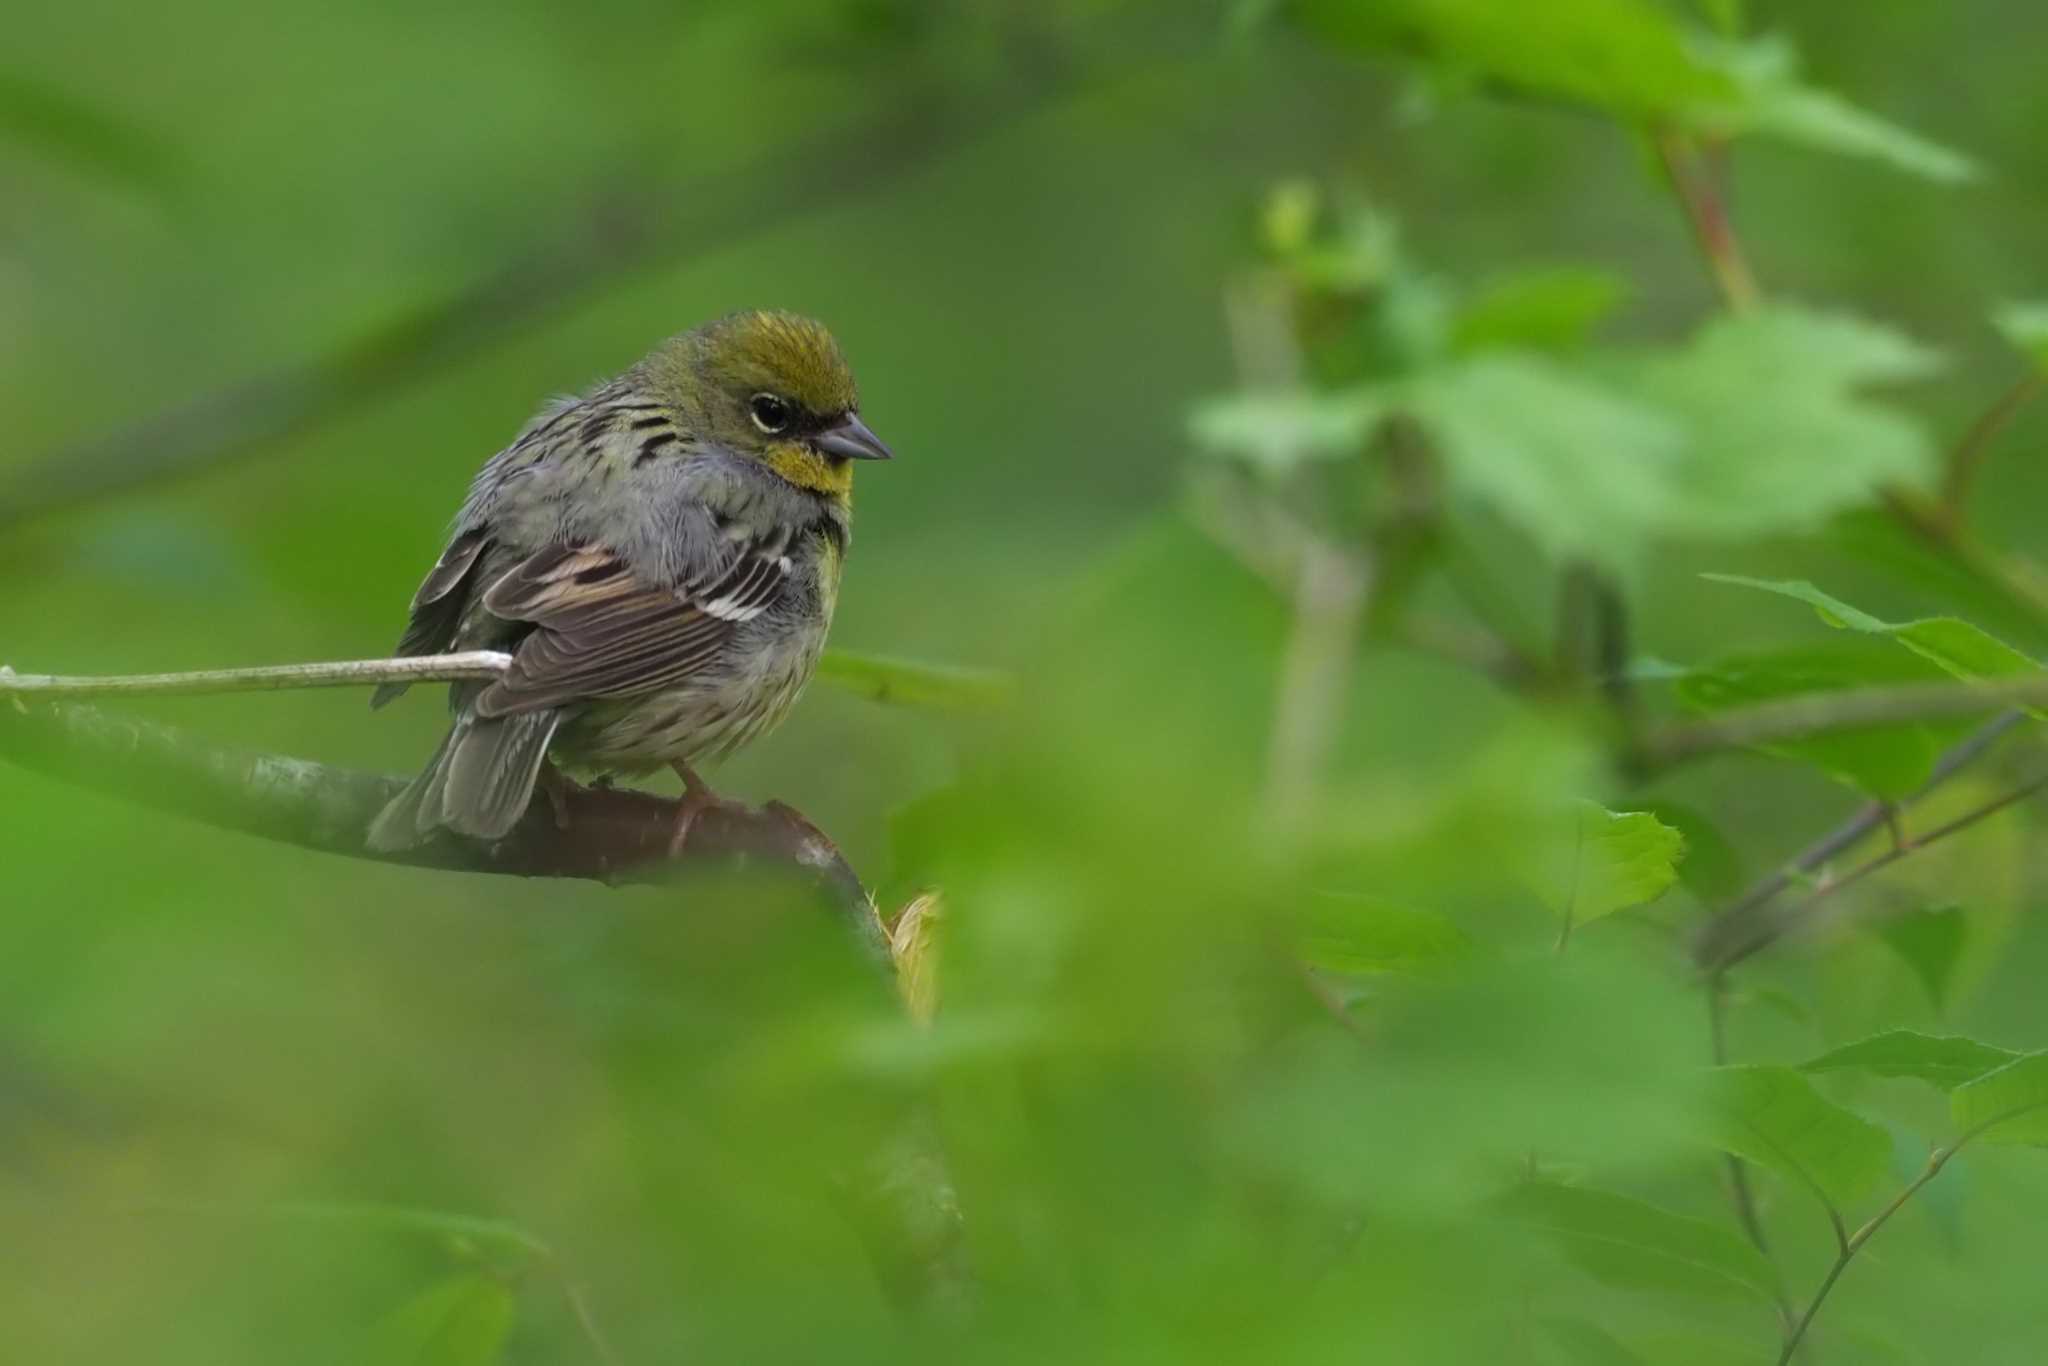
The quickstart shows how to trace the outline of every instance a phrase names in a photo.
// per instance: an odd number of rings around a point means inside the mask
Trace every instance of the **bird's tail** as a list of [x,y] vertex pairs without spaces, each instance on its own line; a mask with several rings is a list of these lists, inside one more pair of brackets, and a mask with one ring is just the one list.
[[528,806],[547,747],[561,718],[557,709],[483,719],[463,710],[421,774],[387,805],[371,825],[367,837],[368,848],[387,852],[413,847],[443,827],[468,836],[491,839],[503,836],[516,824]]

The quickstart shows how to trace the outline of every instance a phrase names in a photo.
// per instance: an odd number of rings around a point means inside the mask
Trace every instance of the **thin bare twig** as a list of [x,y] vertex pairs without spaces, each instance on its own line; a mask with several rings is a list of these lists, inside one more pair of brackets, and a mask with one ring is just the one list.
[[1709,167],[1703,167],[1684,136],[1668,125],[1652,128],[1650,137],[1671,188],[1687,217],[1702,256],[1727,307],[1737,313],[1753,310],[1761,301],[1761,291],[1743,251],[1722,195]]
[[1705,965],[1705,954],[1714,942],[1730,938],[1733,928],[1751,920],[1795,882],[1849,850],[1890,818],[1899,806],[1918,803],[1941,787],[1954,775],[1977,760],[2026,719],[2023,713],[2012,711],[1999,716],[1945,752],[1934,765],[1926,781],[1900,803],[1870,801],[1834,829],[1805,848],[1790,861],[1752,885],[1742,896],[1714,916],[1697,938],[1696,960]]
[[0,695],[31,695],[44,698],[98,696],[128,693],[159,695],[199,695],[331,687],[356,687],[383,684],[488,680],[500,677],[511,662],[511,655],[495,651],[470,651],[450,654],[132,675],[74,676],[18,673],[0,664]]
[[1789,1332],[1778,1360],[1778,1366],[1787,1366],[1797,1351],[1812,1322],[1847,1266],[1876,1233],[1920,1190],[1938,1176],[1950,1159],[1983,1133],[2018,1116],[2042,1108],[2037,1101],[1983,1121],[1966,1131],[1951,1145],[1932,1149],[1922,1171],[1910,1182],[1880,1211],[1840,1243],[1837,1256],[1808,1305]]
[[1828,881],[1790,909],[1777,916],[1758,915],[1732,920],[1724,918],[1711,922],[1695,946],[1694,960],[1709,973],[1720,974],[1782,937],[1790,928],[1807,920],[1814,909],[1826,899],[1905,858],[1962,831],[2048,788],[2048,774],[2038,775],[1905,844],[1895,845],[1841,876]]

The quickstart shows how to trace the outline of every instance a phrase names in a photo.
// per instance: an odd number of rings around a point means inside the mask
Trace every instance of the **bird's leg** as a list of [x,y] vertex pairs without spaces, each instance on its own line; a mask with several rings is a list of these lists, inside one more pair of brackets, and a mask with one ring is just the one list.
[[669,844],[669,855],[672,859],[682,851],[694,826],[705,811],[727,805],[694,770],[687,762],[675,761],[670,765],[684,784],[685,792],[677,807],[677,814]]
[[536,779],[536,786],[549,801],[556,829],[566,831],[570,826],[569,800],[578,785],[558,768],[551,759],[544,757]]

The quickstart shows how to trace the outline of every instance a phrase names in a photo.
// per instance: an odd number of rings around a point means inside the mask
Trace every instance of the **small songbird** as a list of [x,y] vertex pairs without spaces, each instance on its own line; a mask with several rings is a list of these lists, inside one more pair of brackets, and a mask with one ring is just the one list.
[[[452,727],[421,775],[387,806],[369,829],[369,846],[387,851],[418,844],[440,828],[479,838],[501,837],[522,817],[548,762],[626,775],[672,765],[687,785],[675,841],[712,796],[691,765],[729,752],[776,724],[796,701],[819,657],[834,608],[850,531],[851,463],[892,454],[859,417],[856,384],[836,342],[820,323],[786,312],[737,312],[669,340],[617,379],[547,408],[478,472],[446,548],[414,597],[399,655],[490,649],[511,653],[511,665],[498,680],[451,685]],[[405,689],[387,684],[372,700],[380,706]]]

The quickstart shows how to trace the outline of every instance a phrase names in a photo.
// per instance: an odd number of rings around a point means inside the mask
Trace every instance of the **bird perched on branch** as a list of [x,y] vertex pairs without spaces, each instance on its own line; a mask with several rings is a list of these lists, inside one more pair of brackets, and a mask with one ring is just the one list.
[[[524,813],[549,761],[626,774],[672,765],[687,785],[674,844],[713,797],[691,765],[730,752],[780,721],[809,679],[824,644],[849,539],[852,461],[890,458],[889,450],[860,419],[855,382],[836,342],[821,324],[786,312],[738,312],[669,340],[617,379],[543,411],[478,473],[445,550],[416,593],[399,655],[498,649],[512,656],[501,678],[451,686],[452,727],[421,775],[378,816],[367,837],[373,849],[414,846],[440,828],[487,839],[505,835]],[[381,706],[404,689],[387,684],[372,701]]]

